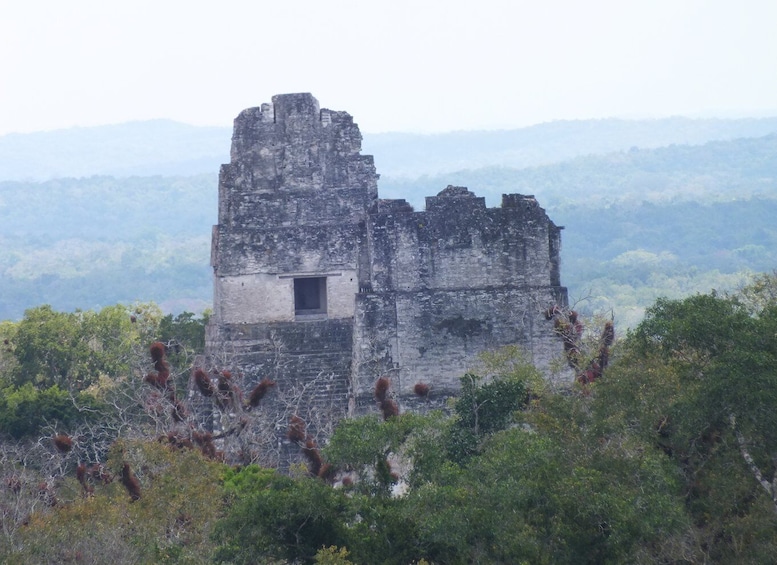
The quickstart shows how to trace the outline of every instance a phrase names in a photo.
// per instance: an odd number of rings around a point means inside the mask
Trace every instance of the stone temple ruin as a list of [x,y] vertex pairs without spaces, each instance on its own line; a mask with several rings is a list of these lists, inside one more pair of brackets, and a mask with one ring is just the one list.
[[266,377],[277,382],[278,393],[295,386],[333,418],[374,410],[373,388],[377,377],[389,376],[392,393],[403,411],[421,403],[413,391],[419,381],[429,386],[429,403],[457,392],[460,377],[472,366],[480,352],[508,344],[519,344],[537,366],[545,369],[563,354],[563,343],[543,313],[553,304],[566,305],[567,295],[559,274],[560,231],[533,197],[516,194],[504,195],[500,208],[487,208],[484,200],[463,187],[450,186],[426,200],[426,211],[416,211],[404,200],[379,200],[373,156],[361,155],[361,134],[349,113],[322,109],[311,94],[274,95],[272,103],[245,110],[235,119],[230,161],[220,172],[218,225],[213,227],[214,310],[207,332],[207,352],[211,360],[224,358],[253,382]]

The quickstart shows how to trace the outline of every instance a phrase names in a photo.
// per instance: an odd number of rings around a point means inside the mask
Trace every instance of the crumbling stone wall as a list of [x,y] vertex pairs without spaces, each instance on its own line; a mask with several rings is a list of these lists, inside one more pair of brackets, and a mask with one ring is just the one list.
[[502,345],[521,344],[537,365],[547,369],[560,352],[557,336],[541,312],[550,304],[566,304],[566,292],[558,279],[558,254],[561,230],[553,224],[532,196],[504,195],[501,208],[486,208],[485,201],[463,187],[450,186],[434,197],[426,198],[426,211],[416,212],[403,201],[378,201],[370,211],[368,236],[371,274],[370,291],[357,295],[354,386],[357,399],[366,406],[370,403],[371,383],[379,372],[391,375],[394,391],[408,402],[413,398],[413,388],[418,381],[430,386],[434,394],[445,396],[457,390],[459,377],[476,362],[479,353]]
[[481,351],[507,344],[520,344],[538,365],[546,368],[563,354],[563,345],[543,313],[550,304],[566,304],[566,289],[560,285],[560,231],[532,196],[504,195],[501,207],[487,208],[484,201],[465,188],[451,186],[426,201],[426,210],[417,212],[403,200],[379,200],[373,157],[360,155],[361,135],[349,114],[322,109],[309,93],[274,96],[271,104],[246,110],[236,118],[230,163],[222,167],[219,186],[219,224],[213,228],[214,312],[206,337],[210,359],[226,359],[256,380],[269,376],[281,387],[310,383],[309,391],[330,408],[333,418],[370,409],[375,378],[388,375],[401,406],[414,406],[413,386],[419,381],[431,386],[432,398],[441,399],[457,390],[460,376],[472,365]]
[[[367,209],[377,196],[377,177],[372,157],[361,155],[361,133],[349,114],[322,109],[310,94],[292,94],[273,97],[272,103],[243,111],[235,120],[230,163],[223,165],[220,173],[218,225],[214,226],[211,262],[214,270],[214,311],[206,336],[206,353],[212,367],[226,365],[246,376],[250,384],[266,377],[279,383],[269,398],[285,397],[287,406],[278,406],[277,427],[285,427],[289,402],[310,423],[313,410],[325,411],[334,421],[346,414],[350,385],[354,296],[358,292]],[[299,293],[309,300],[318,301],[315,308],[301,309]],[[294,391],[303,391],[307,398],[292,400]]]
[[377,196],[377,177],[372,157],[360,155],[361,137],[358,127],[347,113],[319,109],[318,102],[309,94],[274,96],[273,103],[243,111],[235,121],[230,163],[222,166],[219,184],[219,224],[213,228],[212,264],[214,269],[214,321],[217,326],[295,320],[291,289],[294,276],[328,276],[330,318],[347,318],[353,315],[353,296],[358,288],[359,254],[367,208]]

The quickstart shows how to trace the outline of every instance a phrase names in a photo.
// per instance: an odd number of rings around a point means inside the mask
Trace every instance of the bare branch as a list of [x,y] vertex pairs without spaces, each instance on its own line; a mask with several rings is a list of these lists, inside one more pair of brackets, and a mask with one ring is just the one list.
[[736,437],[739,447],[740,453],[757,481],[769,495],[773,502],[775,511],[777,512],[777,491],[774,484],[766,480],[747,449],[747,443],[744,437],[737,428],[735,415],[732,412],[729,416],[729,420]]

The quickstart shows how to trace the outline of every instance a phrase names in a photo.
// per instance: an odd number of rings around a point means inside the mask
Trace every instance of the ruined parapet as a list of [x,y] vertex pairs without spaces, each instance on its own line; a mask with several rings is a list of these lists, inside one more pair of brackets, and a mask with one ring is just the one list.
[[434,197],[426,197],[426,211],[415,212],[402,201],[392,206],[384,201],[370,215],[372,287],[376,292],[387,290],[449,289],[484,288],[506,286],[560,286],[558,271],[560,244],[559,230],[533,198],[520,195],[504,195],[502,208],[486,208],[485,199],[476,196],[465,188],[450,186]]
[[[361,135],[351,116],[345,112],[320,110],[316,100],[310,93],[273,96],[272,103],[244,110],[235,120],[230,163],[222,166],[219,191],[219,226],[284,227],[306,225],[324,225],[362,217],[365,209],[377,196],[377,177],[372,156],[361,155]],[[310,206],[300,206],[301,200]]]
[[550,379],[567,380],[569,375],[551,375],[550,367],[559,357],[560,341],[543,312],[552,304],[566,305],[567,290],[559,284],[560,231],[532,196],[505,195],[500,208],[487,208],[484,200],[463,187],[449,186],[434,197],[426,197],[426,211],[415,212],[402,201],[394,203],[382,201],[371,210],[369,224],[371,290],[357,296],[357,314],[355,318],[354,387],[358,407],[371,405],[371,384],[380,372],[391,377],[394,392],[409,405],[416,404],[414,388],[419,381],[430,386],[433,395],[450,395],[458,390],[460,377],[477,363],[479,353],[504,345],[519,344]]

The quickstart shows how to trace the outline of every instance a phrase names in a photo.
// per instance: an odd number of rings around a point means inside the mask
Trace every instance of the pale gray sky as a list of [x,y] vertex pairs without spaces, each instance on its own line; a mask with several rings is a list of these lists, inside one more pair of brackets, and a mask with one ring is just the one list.
[[0,0],[0,134],[166,118],[193,124],[228,126],[241,109],[268,101],[274,93],[311,91],[325,108],[350,111],[365,132],[398,131],[431,132],[483,128],[517,127],[564,118],[777,115],[777,0],[501,0],[294,0],[216,0]]

